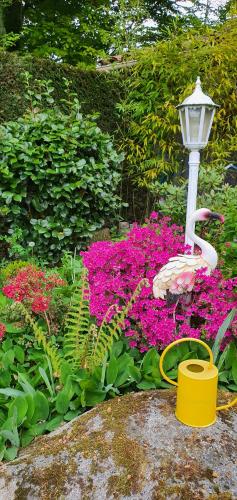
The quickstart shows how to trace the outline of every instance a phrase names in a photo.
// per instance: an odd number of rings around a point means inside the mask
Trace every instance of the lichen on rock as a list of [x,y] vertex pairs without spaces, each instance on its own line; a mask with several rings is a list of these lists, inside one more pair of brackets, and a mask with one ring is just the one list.
[[[0,500],[7,500],[100,500],[126,499],[145,500],[235,500],[237,495],[236,453],[237,437],[237,414],[235,409],[218,413],[218,420],[213,426],[201,429],[186,427],[176,420],[174,413],[175,405],[175,391],[170,390],[133,393],[104,402],[83,415],[64,425],[49,435],[38,438],[11,463],[1,465],[0,486]],[[223,402],[229,395],[222,395]]]

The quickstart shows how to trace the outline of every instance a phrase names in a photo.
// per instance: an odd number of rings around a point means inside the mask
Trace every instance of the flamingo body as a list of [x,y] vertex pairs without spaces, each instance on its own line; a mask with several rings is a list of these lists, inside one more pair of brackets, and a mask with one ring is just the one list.
[[199,255],[178,255],[168,260],[168,263],[161,268],[159,272],[155,277],[153,281],[153,293],[156,299],[157,298],[165,299],[167,291],[173,294],[183,294],[192,291],[195,280],[195,272],[199,269],[206,268],[209,275],[211,271],[211,266]]
[[193,241],[198,244],[202,251],[201,255],[186,255],[178,254],[177,256],[170,258],[167,264],[163,266],[153,280],[153,293],[156,298],[166,299],[165,298],[168,291],[172,294],[184,294],[192,291],[195,281],[195,272],[200,269],[204,269],[208,276],[217,264],[217,254],[213,246],[193,233],[194,222],[202,220],[207,220],[210,218],[219,219],[222,223],[224,219],[222,215],[214,213],[207,209],[203,208],[195,211],[189,222],[188,229],[188,234]]

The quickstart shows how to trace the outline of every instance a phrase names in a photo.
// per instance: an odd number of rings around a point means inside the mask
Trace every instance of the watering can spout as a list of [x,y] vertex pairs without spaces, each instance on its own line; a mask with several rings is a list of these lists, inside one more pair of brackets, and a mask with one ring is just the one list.
[[[216,411],[228,409],[237,403],[237,398],[228,404],[216,407],[218,382],[218,370],[214,363],[213,354],[210,348],[206,343],[199,339],[189,338],[183,338],[175,341],[165,348],[161,356],[160,361],[160,370],[163,377],[171,384],[177,386],[177,391],[176,414],[177,419],[186,425],[194,427],[206,427],[213,424],[216,420]],[[178,367],[178,381],[171,380],[164,371],[163,365],[164,359],[167,353],[173,346],[188,341],[194,341],[205,347],[208,352],[210,357],[209,361],[194,359],[189,359],[181,362]]]

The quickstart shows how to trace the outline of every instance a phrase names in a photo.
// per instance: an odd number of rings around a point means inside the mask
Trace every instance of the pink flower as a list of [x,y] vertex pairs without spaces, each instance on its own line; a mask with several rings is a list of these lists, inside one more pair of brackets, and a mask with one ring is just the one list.
[[159,219],[158,218],[158,212],[154,211],[152,211],[150,215],[150,219],[155,220]]
[[[185,251],[183,231],[182,227],[170,223],[170,219],[166,216],[156,220],[151,218],[144,228],[135,223],[125,240],[114,242],[108,241],[93,243],[86,252],[82,253],[84,265],[87,267],[90,287],[90,311],[99,325],[109,308],[109,321],[115,315],[116,311],[128,303],[138,283],[145,277],[149,282],[151,287],[144,287],[130,310],[122,327],[124,334],[130,341],[130,346],[139,348],[142,352],[150,346],[162,348],[177,338],[189,336],[196,338],[204,335],[208,339],[214,339],[221,324],[232,308],[237,306],[237,295],[235,289],[237,285],[237,278],[225,280],[219,270],[215,270],[210,276],[206,276],[204,268],[196,273],[195,283],[192,276],[193,291],[188,301],[179,297],[179,305],[168,303],[160,299],[155,299],[152,292],[152,280],[169,258]],[[237,324],[233,322],[226,334],[228,341],[236,337]],[[187,282],[187,289],[190,284],[190,276],[183,276]]]
[[6,331],[6,326],[2,323],[0,323],[0,339],[2,339]]
[[137,342],[135,341],[131,341],[130,340],[129,345],[131,348],[135,348],[137,346]]

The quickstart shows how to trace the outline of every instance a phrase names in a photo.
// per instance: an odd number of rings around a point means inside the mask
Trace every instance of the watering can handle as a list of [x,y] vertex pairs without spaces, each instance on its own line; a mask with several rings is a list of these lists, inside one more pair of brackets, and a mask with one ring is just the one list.
[[[206,343],[199,339],[191,338],[186,338],[178,339],[167,346],[163,352],[160,358],[160,371],[164,379],[168,381],[169,383],[173,385],[178,386],[177,382],[170,379],[165,373],[163,369],[163,365],[164,359],[168,351],[175,345],[188,341],[192,341],[196,342],[200,344],[207,349],[208,352],[210,356],[210,365],[214,364],[213,354],[210,348]],[[219,406],[215,409],[218,410],[224,410],[229,408],[237,404],[237,397],[229,403],[225,405]]]
[[160,371],[164,379],[173,385],[178,386],[177,382],[170,379],[165,373],[163,369],[163,365],[164,359],[168,351],[175,345],[188,341],[192,341],[196,342],[200,344],[207,349],[208,352],[210,357],[210,365],[214,364],[213,354],[210,348],[206,343],[199,339],[191,338],[188,337],[184,338],[178,339],[167,346],[164,350],[160,358],[160,362],[159,367],[160,365]]

